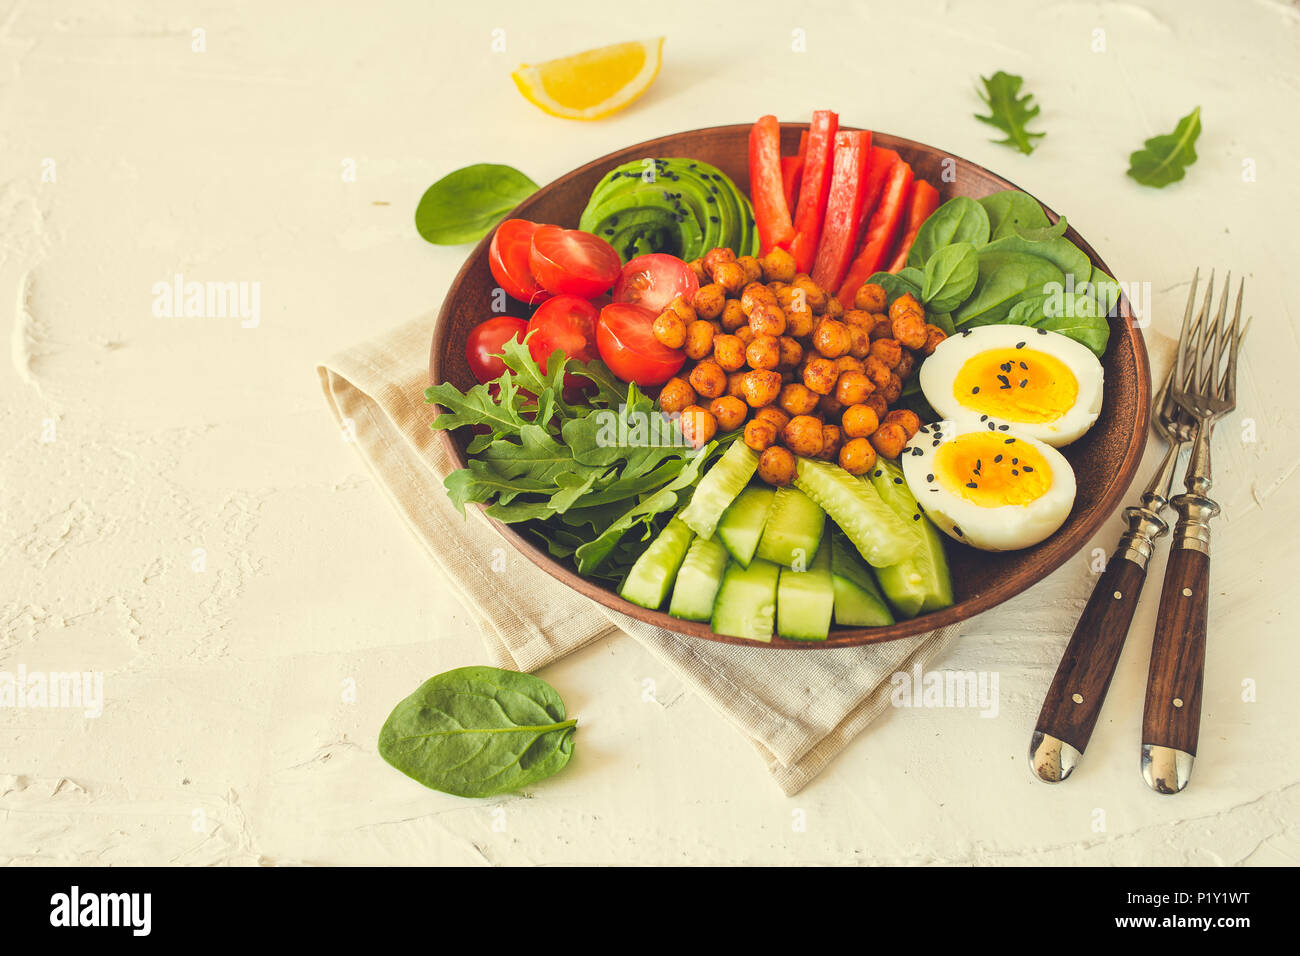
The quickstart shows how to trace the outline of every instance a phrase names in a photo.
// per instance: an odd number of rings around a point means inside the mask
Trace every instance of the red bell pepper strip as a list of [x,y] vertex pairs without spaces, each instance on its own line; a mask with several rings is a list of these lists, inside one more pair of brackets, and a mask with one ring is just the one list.
[[880,147],[873,147],[869,157],[864,196],[857,233],[856,249],[859,244],[878,203],[885,184],[894,165],[902,161],[900,156],[895,151]]
[[797,272],[807,272],[811,269],[820,237],[830,185],[835,136],[838,129],[838,116],[833,111],[814,110],[794,221],[795,236],[788,247],[795,259]]
[[897,273],[905,267],[908,255],[921,225],[935,210],[939,203],[939,192],[924,179],[915,179],[907,209],[907,214],[901,238],[893,259],[887,271]]
[[826,289],[837,289],[842,281],[855,252],[865,188],[872,134],[867,131],[840,132],[836,134],[831,184],[821,235],[811,273],[814,282]]
[[879,271],[894,243],[904,212],[904,204],[913,179],[913,171],[909,165],[900,161],[893,166],[883,191],[881,199],[868,224],[863,248],[850,267],[848,275],[840,289],[838,298],[846,308],[850,307],[858,289],[874,272]]
[[792,215],[796,207],[800,181],[805,160],[809,132],[805,130],[801,132],[799,149],[797,155],[790,157],[782,157],[781,161],[784,191],[788,207]]
[[780,126],[775,116],[767,115],[760,118],[751,129],[749,140],[749,158],[751,194],[760,241],[761,253],[765,254],[778,245],[791,241],[794,231],[783,187],[780,158]]

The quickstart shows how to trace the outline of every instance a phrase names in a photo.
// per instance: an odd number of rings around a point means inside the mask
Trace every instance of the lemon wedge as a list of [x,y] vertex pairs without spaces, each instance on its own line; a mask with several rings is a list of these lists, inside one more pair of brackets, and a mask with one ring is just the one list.
[[511,75],[524,97],[548,114],[566,119],[595,120],[623,109],[643,94],[657,77],[662,61],[663,37],[646,40],[620,43],[533,65],[523,64]]

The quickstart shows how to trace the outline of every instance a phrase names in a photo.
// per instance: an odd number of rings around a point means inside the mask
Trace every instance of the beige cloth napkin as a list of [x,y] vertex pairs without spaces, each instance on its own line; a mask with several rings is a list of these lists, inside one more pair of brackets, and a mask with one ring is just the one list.
[[346,437],[353,441],[380,485],[479,623],[492,664],[521,671],[533,671],[598,638],[622,630],[637,640],[751,741],[786,795],[797,793],[890,704],[891,675],[930,665],[946,652],[960,630],[956,625],[910,639],[838,650],[787,650],[722,644],[683,637],[614,612],[569,589],[516,553],[475,508],[463,519],[449,501],[441,481],[452,466],[429,426],[434,416],[424,400],[433,315],[425,315],[335,356],[317,367],[322,387]]

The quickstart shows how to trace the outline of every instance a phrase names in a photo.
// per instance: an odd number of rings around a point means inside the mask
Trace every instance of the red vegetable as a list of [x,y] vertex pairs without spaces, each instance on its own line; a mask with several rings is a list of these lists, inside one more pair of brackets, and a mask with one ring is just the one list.
[[653,335],[653,326],[657,313],[641,305],[616,302],[601,309],[596,331],[596,339],[601,359],[619,379],[645,387],[660,386],[680,370],[686,359],[684,351],[665,347]]
[[489,267],[499,286],[514,298],[530,304],[536,304],[551,296],[531,274],[529,263],[532,238],[540,224],[520,219],[510,219],[503,222],[497,227],[489,247]]
[[850,305],[858,289],[874,272],[879,271],[894,243],[903,214],[905,201],[913,179],[913,170],[904,162],[900,161],[893,165],[879,202],[868,224],[863,248],[850,267],[848,275],[841,287],[838,298],[846,307]]
[[889,177],[889,171],[894,168],[894,164],[903,162],[903,158],[891,149],[886,149],[882,146],[872,146],[871,151],[871,158],[867,160],[867,185],[862,194],[862,216],[858,221],[858,239],[862,240],[862,234],[867,231],[867,223],[871,221],[871,214],[876,211],[876,205],[880,200],[880,194],[885,190],[885,182]]
[[467,339],[466,350],[467,363],[476,379],[481,383],[494,381],[506,372],[506,367],[500,356],[505,343],[512,339],[522,342],[528,323],[524,319],[508,316],[498,316],[481,322],[471,330]]
[[612,301],[638,304],[654,311],[656,315],[678,296],[685,296],[689,302],[699,287],[695,274],[685,262],[675,256],[659,253],[649,253],[631,259],[624,267],[612,290]]
[[780,161],[780,126],[774,115],[760,117],[751,130],[749,141],[749,161],[752,199],[762,255],[776,246],[788,243],[794,234],[789,209],[785,200]]
[[[596,306],[579,296],[562,293],[549,299],[536,309],[527,326],[526,339],[531,357],[545,372],[548,358],[558,349],[568,358],[587,363],[598,358],[596,328],[599,312]],[[566,372],[564,385],[577,388],[589,382],[585,377]]]
[[827,289],[837,289],[847,271],[855,250],[866,184],[866,174],[871,147],[872,133],[864,131],[837,132],[829,197],[811,276],[816,283]]
[[798,272],[808,272],[814,260],[824,218],[830,185],[835,138],[838,127],[838,116],[833,111],[814,110],[794,221],[795,234],[788,247],[795,259]]
[[796,156],[781,158],[784,192],[788,207],[792,212],[796,207],[800,181],[805,160],[808,140],[808,131],[801,131],[799,150]]
[[914,181],[907,208],[907,214],[901,238],[893,259],[887,271],[894,273],[901,271],[906,265],[906,261],[919,229],[924,222],[935,210],[939,203],[939,192],[925,180],[918,179]]
[[610,244],[600,237],[575,229],[565,229],[552,225],[542,225],[532,235],[529,262],[531,274],[545,290],[558,295],[576,295],[588,300],[608,291],[620,274],[623,265],[620,257]]

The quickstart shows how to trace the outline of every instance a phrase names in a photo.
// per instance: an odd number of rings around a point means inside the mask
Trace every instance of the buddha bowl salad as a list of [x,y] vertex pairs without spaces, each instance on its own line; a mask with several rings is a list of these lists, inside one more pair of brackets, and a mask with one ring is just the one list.
[[454,504],[479,503],[588,577],[614,587],[626,600],[742,638],[825,640],[834,626],[883,626],[953,604],[946,546],[1002,550],[1030,547],[1055,532],[1068,516],[1075,496],[1074,471],[1057,449],[1083,435],[1101,413],[1103,355],[1119,290],[1030,198],[1017,191],[945,201],[895,152],[872,144],[871,132],[839,130],[835,113],[816,112],[795,156],[781,156],[777,119],[760,118],[750,136],[750,197],[721,170],[689,157],[652,157],[610,170],[595,188],[577,229],[514,219],[501,223],[491,242],[490,267],[501,288],[531,311],[528,318],[497,315],[472,330],[465,356],[479,384],[463,392],[446,382],[429,388],[426,399],[440,406],[434,429],[466,429],[468,466],[445,479]]

